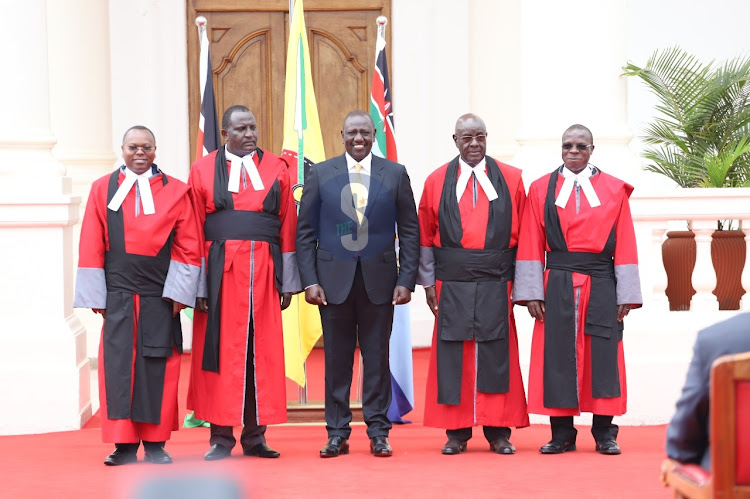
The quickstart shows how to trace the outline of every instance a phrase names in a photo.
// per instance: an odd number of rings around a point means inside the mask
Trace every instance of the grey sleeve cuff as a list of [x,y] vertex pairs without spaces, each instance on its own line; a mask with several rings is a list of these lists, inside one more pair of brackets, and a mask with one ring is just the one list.
[[435,275],[435,267],[434,252],[432,247],[420,247],[420,254],[418,271],[416,281],[417,284],[425,286],[431,286],[435,285],[436,278]]
[[282,275],[282,293],[295,293],[301,291],[302,288],[296,256],[296,252],[282,253],[283,270]]
[[204,298],[208,298],[207,287],[207,278],[206,265],[205,258],[201,258],[201,265],[197,288],[196,297]]
[[544,270],[541,262],[534,260],[524,260],[520,261],[516,261],[515,276],[513,286],[513,303],[524,303],[533,300],[544,300],[544,279],[543,274]]
[[171,260],[163,290],[162,297],[167,298],[190,307],[194,307],[197,289],[201,271],[199,267]]
[[641,291],[638,266],[637,264],[628,264],[626,265],[619,265],[615,266],[617,304],[642,305],[643,301]]
[[106,309],[107,293],[105,274],[104,268],[78,268],[77,271],[74,301],[73,307],[79,308]]

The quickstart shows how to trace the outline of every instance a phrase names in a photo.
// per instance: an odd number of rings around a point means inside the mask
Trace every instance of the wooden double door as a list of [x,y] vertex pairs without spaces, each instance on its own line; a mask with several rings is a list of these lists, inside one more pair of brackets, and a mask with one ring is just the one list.
[[[259,126],[259,147],[280,155],[282,146],[286,55],[289,32],[289,0],[187,0],[189,104],[190,124],[197,124],[200,105],[198,68],[199,46],[195,17],[206,16],[219,121],[224,110],[232,105],[245,105],[254,112]],[[377,31],[376,18],[382,14],[390,19],[390,0],[304,0],[305,18],[311,59],[313,83],[317,101],[326,156],[330,158],[344,152],[340,132],[345,114],[354,109],[369,110],[369,97],[374,61]],[[191,126],[190,137],[191,155],[195,154],[196,126]],[[386,37],[390,48],[390,30],[386,28]]]

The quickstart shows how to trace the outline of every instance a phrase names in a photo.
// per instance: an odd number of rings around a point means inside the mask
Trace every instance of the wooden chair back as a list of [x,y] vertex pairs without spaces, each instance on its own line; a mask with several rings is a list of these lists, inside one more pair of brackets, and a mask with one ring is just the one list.
[[713,498],[750,498],[750,352],[745,353],[728,355],[718,358],[713,364],[711,374],[710,415],[711,465]]

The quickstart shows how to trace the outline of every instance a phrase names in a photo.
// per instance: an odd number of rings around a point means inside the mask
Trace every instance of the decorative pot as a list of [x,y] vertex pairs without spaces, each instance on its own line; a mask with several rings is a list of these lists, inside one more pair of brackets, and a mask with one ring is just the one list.
[[692,231],[669,231],[662,247],[662,255],[664,267],[667,274],[668,284],[665,292],[668,298],[671,311],[682,311],[689,310],[692,297],[696,292],[692,286],[691,279],[696,260],[696,244],[694,239],[695,235]]
[[[717,298],[720,310],[739,310],[739,303],[745,292],[741,284],[741,274],[745,264],[746,250],[745,236],[742,230],[730,230],[728,231],[715,231],[712,236],[711,253],[713,265],[716,274],[717,284],[713,293]],[[662,247],[662,256],[668,282],[665,292],[668,298],[671,311],[689,310],[692,297],[695,293],[691,281],[696,259],[696,247],[693,231],[669,231]]]
[[741,274],[745,264],[746,254],[746,245],[744,232],[740,230],[730,230],[726,231],[715,231],[712,236],[711,253],[713,265],[716,272],[717,286],[713,293],[717,298],[720,310],[739,310],[740,301],[745,292],[741,283]]

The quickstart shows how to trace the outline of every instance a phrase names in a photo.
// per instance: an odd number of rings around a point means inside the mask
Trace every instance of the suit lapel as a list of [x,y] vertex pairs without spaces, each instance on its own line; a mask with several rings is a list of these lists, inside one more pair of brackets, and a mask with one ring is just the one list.
[[348,186],[349,182],[349,178],[347,169],[345,156],[341,155],[332,162],[333,176],[338,184],[338,185],[341,190],[345,189],[351,193],[351,191]]

